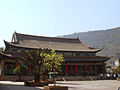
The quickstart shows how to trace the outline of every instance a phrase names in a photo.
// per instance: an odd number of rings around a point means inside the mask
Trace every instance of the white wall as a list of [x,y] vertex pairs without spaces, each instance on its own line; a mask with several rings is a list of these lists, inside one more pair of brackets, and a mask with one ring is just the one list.
[[119,60],[118,58],[116,61],[115,59],[115,66],[119,66],[120,65]]

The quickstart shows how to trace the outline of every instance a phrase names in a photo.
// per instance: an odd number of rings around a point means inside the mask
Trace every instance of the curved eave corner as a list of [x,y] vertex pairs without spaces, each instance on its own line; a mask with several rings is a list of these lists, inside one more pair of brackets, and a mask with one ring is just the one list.
[[109,57],[106,57],[106,60],[104,61],[107,61],[113,58],[113,56]]
[[10,45],[10,43],[4,40],[3,40],[5,44],[5,46]]
[[100,48],[102,49],[98,49],[95,51],[96,53],[101,51],[105,48]]

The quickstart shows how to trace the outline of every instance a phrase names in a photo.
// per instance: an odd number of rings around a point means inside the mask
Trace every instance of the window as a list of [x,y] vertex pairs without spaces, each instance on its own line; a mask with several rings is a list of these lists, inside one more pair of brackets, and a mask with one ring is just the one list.
[[17,49],[15,48],[10,49],[13,51],[17,51]]
[[67,56],[71,56],[73,54],[69,52],[65,52],[64,55]]
[[5,62],[4,70],[4,74],[7,75],[13,75],[13,71],[16,67],[16,63],[12,62]]
[[64,55],[63,54],[62,52],[56,52],[56,54]]
[[76,56],[82,56],[82,53],[76,52],[78,53],[75,53]]

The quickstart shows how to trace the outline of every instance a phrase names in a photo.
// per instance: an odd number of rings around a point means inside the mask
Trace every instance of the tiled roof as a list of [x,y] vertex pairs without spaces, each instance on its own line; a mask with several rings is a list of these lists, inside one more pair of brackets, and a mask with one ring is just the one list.
[[10,43],[12,42],[5,42],[8,43],[10,45],[16,46],[17,47],[32,48],[43,48],[41,49],[45,48],[57,50],[62,51],[75,51],[90,52],[97,52],[101,50],[102,49],[97,49],[91,48],[87,46],[77,38],[65,38],[53,37],[49,37],[39,36],[31,35],[16,33],[16,31],[13,35],[13,39],[15,40],[11,40],[15,42]]
[[0,59],[3,58],[1,59],[10,58],[14,59],[17,58],[13,56],[13,55],[5,53],[6,52],[0,52]]
[[73,57],[69,56],[68,57],[64,57],[65,61],[72,62],[72,61],[76,62],[79,61],[77,62],[82,61],[80,62],[89,61],[87,62],[93,61],[91,62],[96,61],[94,62],[99,61],[97,62],[102,61],[106,61],[110,59],[111,57],[97,56],[71,56]]

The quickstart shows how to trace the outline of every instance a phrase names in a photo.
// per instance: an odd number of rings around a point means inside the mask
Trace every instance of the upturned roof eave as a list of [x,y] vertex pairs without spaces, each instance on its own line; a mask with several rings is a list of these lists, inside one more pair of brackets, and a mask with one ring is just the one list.
[[[41,47],[36,47],[24,46],[18,44],[14,44],[10,42],[8,42],[4,40],[5,45],[10,45],[14,47],[22,48],[27,49],[39,49]],[[77,52],[98,52],[102,50],[103,49],[98,49],[94,50],[96,49],[92,50],[74,50],[62,49],[55,49],[53,50],[60,51],[64,51]],[[47,48],[51,50],[53,49]],[[43,47],[42,49],[44,49]]]
[[5,60],[6,58],[9,59],[7,58],[11,59],[15,59],[15,60],[19,58],[13,56],[13,55],[2,52],[0,52],[0,56],[2,56],[0,58],[3,60]]

